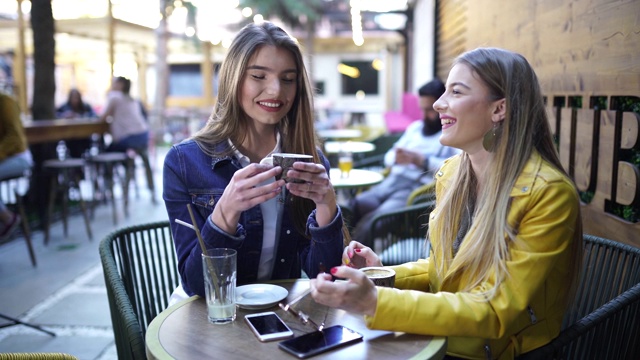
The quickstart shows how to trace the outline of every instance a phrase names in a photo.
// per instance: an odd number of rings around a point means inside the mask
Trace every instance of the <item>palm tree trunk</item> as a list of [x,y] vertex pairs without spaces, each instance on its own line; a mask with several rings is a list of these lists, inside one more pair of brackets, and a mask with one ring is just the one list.
[[[165,108],[166,99],[168,95],[169,77],[169,70],[167,62],[168,50],[168,42],[169,34],[167,24],[167,14],[166,10],[167,6],[167,0],[161,0],[160,5],[161,19],[156,30],[156,62],[155,66],[156,70],[156,92],[154,102],[154,111],[157,115],[156,119],[161,121]],[[153,125],[158,126],[161,124],[154,124]]]
[[[30,21],[33,33],[33,43],[34,51],[33,55],[34,65],[33,96],[31,111],[34,120],[55,119],[55,40],[54,36],[55,30],[51,0],[31,0],[32,4]],[[49,197],[49,187],[41,184],[50,184],[50,177],[42,170],[42,162],[53,157],[55,144],[45,143],[30,146],[34,161],[28,200],[30,206],[39,212],[40,226],[45,218],[46,201]]]
[[55,31],[52,10],[51,0],[31,0],[32,4],[31,15],[31,26],[33,30],[34,56],[34,78],[33,91],[32,114],[34,120],[45,119],[53,119],[55,116],[55,105],[54,101],[56,85],[55,84],[55,40],[54,35]]

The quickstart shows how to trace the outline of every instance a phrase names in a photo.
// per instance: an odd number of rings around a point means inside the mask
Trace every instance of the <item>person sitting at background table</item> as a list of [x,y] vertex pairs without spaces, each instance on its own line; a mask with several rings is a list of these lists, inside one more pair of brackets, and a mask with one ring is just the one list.
[[69,91],[68,98],[66,102],[62,105],[56,109],[56,118],[93,118],[97,117],[97,115],[89,104],[84,102],[82,98],[81,94],[79,90],[74,88]]
[[[312,91],[299,46],[295,40],[279,27],[269,22],[246,25],[235,37],[220,68],[218,99],[207,124],[191,138],[172,146],[165,158],[163,175],[164,183],[163,197],[169,217],[178,259],[181,284],[172,297],[172,301],[196,294],[205,296],[200,245],[194,231],[176,223],[176,219],[192,224],[187,205],[192,204],[196,222],[207,247],[237,249],[237,284],[302,277],[301,269],[311,278],[318,274],[321,263],[328,268],[339,265],[347,234],[329,177],[329,162],[320,150],[314,128]],[[277,151],[313,155],[314,163],[296,162],[287,175],[305,183],[286,182],[273,178],[282,172],[282,167],[259,163]]]
[[[71,89],[69,92],[67,101],[62,105],[56,109],[56,117],[59,118],[71,119],[88,118],[97,118],[97,115],[89,104],[83,101],[80,91],[77,89]],[[92,139],[89,138],[85,139],[66,139],[66,145],[69,151],[69,155],[76,158],[81,157],[91,146]]]
[[423,114],[423,121],[415,121],[409,125],[403,134],[386,154],[384,161],[389,173],[382,182],[359,194],[349,202],[349,206],[352,211],[352,222],[355,226],[353,232],[355,240],[365,241],[374,218],[378,214],[398,209],[406,206],[408,198],[412,191],[423,185],[433,181],[433,174],[442,164],[444,160],[458,153],[457,149],[442,145],[439,140],[442,128],[438,114],[433,108],[433,104],[443,93],[445,89],[441,80],[436,78],[419,88],[419,104]]
[[566,309],[575,291],[582,260],[582,229],[579,198],[575,186],[560,163],[552,137],[538,80],[530,64],[519,54],[496,48],[479,48],[460,55],[454,62],[447,81],[446,93],[434,103],[443,124],[441,143],[461,149],[462,153],[446,161],[436,176],[436,206],[430,216],[428,238],[432,247],[429,258],[393,267],[396,272],[395,289],[377,287],[356,267],[382,265],[378,257],[371,249],[353,240],[344,250],[343,263],[350,265],[331,268],[331,274],[349,280],[345,282],[330,282],[331,276],[321,274],[312,281],[312,297],[319,303],[363,314],[369,328],[449,337],[447,354],[452,357],[475,359],[510,359],[544,345],[559,334]]
[[125,152],[129,149],[144,149],[148,148],[149,136],[148,126],[139,102],[130,95],[131,81],[124,77],[120,76],[113,79],[110,91],[107,96],[107,103],[104,111],[100,118],[101,121],[108,121],[110,124],[110,133],[114,140],[106,147],[106,151],[114,151]]
[[[22,175],[27,171],[32,168],[33,164],[31,153],[28,147],[25,133],[20,116],[20,110],[17,102],[10,96],[4,93],[0,92],[0,180],[7,179]],[[20,223],[21,219],[19,215],[9,210],[0,197],[0,242],[8,238]]]

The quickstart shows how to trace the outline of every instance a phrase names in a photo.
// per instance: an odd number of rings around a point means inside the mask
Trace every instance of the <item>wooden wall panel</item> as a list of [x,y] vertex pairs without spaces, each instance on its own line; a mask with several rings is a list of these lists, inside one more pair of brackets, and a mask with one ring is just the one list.
[[[573,177],[581,191],[593,195],[592,199],[583,205],[584,231],[640,247],[640,222],[630,223],[614,213],[613,208],[627,204],[640,214],[640,171],[638,166],[629,162],[629,153],[640,153],[640,114],[613,108],[614,96],[624,96],[636,100],[636,109],[640,109],[640,0],[439,0],[436,7],[437,15],[436,72],[442,79],[446,79],[452,60],[460,53],[481,46],[505,48],[523,54],[535,69],[546,97],[552,128],[557,133],[561,161]],[[594,95],[606,99],[606,107],[602,112],[592,104]]]
[[458,55],[467,50],[466,40],[469,21],[467,17],[467,1],[461,0],[436,1],[436,17],[437,29],[436,34],[437,38],[436,57],[436,74],[442,81],[446,80],[452,60]]

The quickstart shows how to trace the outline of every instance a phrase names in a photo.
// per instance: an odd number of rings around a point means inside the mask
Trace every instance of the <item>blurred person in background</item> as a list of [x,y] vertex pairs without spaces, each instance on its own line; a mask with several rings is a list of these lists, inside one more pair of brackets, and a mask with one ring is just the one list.
[[[97,118],[97,115],[91,106],[83,101],[81,93],[78,89],[71,89],[69,92],[67,101],[62,105],[56,109],[56,118],[75,119]],[[91,146],[92,141],[90,137],[86,139],[72,139],[66,140],[66,145],[69,150],[70,156],[77,158],[82,156]]]
[[81,94],[78,89],[71,89],[69,92],[67,101],[62,105],[56,109],[56,118],[93,118],[97,117],[97,115],[89,104],[84,102]]
[[412,191],[425,184],[432,182],[434,173],[442,164],[444,160],[458,153],[457,149],[442,145],[439,140],[442,128],[438,114],[433,108],[433,104],[446,90],[441,80],[436,78],[419,88],[419,104],[423,114],[423,121],[415,121],[409,125],[403,134],[386,154],[384,161],[389,173],[382,182],[361,193],[352,200],[349,205],[353,212],[352,222],[355,226],[353,232],[355,240],[366,241],[365,237],[375,216],[382,213],[398,209],[406,206],[408,198]]
[[119,76],[113,79],[111,88],[107,95],[107,103],[104,110],[99,120],[110,122],[110,133],[113,139],[106,149],[108,151],[114,151],[125,152],[129,149],[147,149],[149,141],[149,134],[148,125],[139,102],[130,95],[131,81],[124,77]]
[[[0,92],[0,180],[21,176],[31,169],[33,165],[32,157],[28,147],[25,133],[20,116],[20,110],[17,102],[9,95]],[[0,197],[0,242],[8,238],[22,220],[19,215],[9,210]]]

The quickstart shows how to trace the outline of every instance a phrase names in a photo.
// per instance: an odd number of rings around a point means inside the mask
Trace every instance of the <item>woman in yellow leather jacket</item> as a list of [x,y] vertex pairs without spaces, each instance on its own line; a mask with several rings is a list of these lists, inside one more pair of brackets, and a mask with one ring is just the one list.
[[429,258],[393,267],[396,272],[395,289],[375,287],[358,268],[382,265],[378,256],[369,248],[353,240],[343,252],[343,266],[330,269],[333,276],[347,278],[347,282],[331,282],[330,275],[322,274],[312,281],[312,296],[319,303],[364,314],[367,325],[371,328],[448,337],[447,357],[452,358],[483,359],[510,359],[548,343],[559,334],[563,317],[579,275],[582,246],[582,232],[579,198],[574,185],[561,166],[552,137],[537,77],[527,60],[519,54],[497,48],[479,48],[463,54],[455,60],[447,81],[445,94],[434,104],[443,125],[441,144],[464,150],[461,154],[448,159],[436,175],[436,206],[430,216],[428,240],[432,246]]

